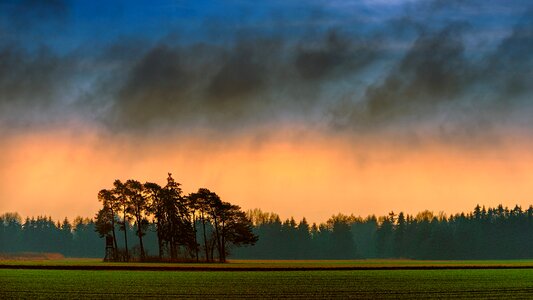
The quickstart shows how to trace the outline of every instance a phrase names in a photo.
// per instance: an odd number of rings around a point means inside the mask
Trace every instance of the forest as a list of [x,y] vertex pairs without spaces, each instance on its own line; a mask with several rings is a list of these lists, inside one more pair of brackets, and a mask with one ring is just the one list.
[[72,222],[66,218],[61,221],[44,216],[22,218],[16,213],[5,213],[0,216],[0,253],[59,253],[67,257],[99,257],[114,261],[214,261],[225,262],[227,258],[242,259],[350,259],[373,258],[446,259],[518,259],[533,258],[533,205],[525,210],[518,205],[511,209],[502,205],[495,207],[476,206],[471,212],[454,214],[449,216],[443,213],[436,214],[427,210],[414,215],[391,212],[387,215],[377,217],[373,215],[364,218],[353,215],[338,214],[319,224],[309,224],[305,218],[297,222],[294,218],[283,220],[277,214],[264,212],[259,209],[243,212],[239,206],[221,200],[217,194],[205,188],[184,196],[180,186],[169,173],[165,186],[147,182],[143,184],[134,180],[123,182],[116,180],[112,189],[103,189],[96,195],[102,206],[93,218],[76,217]]
[[[259,240],[252,246],[235,248],[228,258],[241,259],[335,259],[380,258],[443,259],[518,259],[533,258],[533,206],[524,211],[519,205],[511,209],[499,205],[494,208],[485,208],[477,205],[472,212],[452,215],[448,217],[442,214],[436,215],[428,211],[421,212],[414,216],[401,213],[378,217],[370,216],[363,218],[339,214],[320,224],[309,224],[303,219],[297,223],[293,218],[282,221],[277,214],[253,210],[246,213],[252,222],[252,230]],[[57,252],[69,257],[105,257],[105,239],[99,236],[94,219],[77,217],[72,223],[67,219],[60,222],[44,216],[22,220],[17,213],[5,213],[0,216],[0,253],[41,252]],[[149,255],[158,255],[158,242],[155,224],[149,223],[144,238],[145,251]],[[127,224],[127,235],[130,242],[136,239],[135,224]],[[131,244],[132,256],[140,256],[139,242]],[[117,239],[120,248],[124,247],[122,239]],[[200,231],[197,240],[201,240]],[[201,221],[196,222],[200,227]]]

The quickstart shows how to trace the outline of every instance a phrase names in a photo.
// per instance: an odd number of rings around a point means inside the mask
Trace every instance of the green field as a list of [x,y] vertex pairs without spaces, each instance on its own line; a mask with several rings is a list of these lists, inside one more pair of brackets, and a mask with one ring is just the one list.
[[77,297],[90,298],[159,297],[208,298],[343,298],[353,297],[362,298],[399,298],[478,297],[482,298],[495,297],[531,297],[533,290],[533,270],[505,270],[428,270],[362,271],[315,271],[221,272],[212,271],[202,272],[187,271],[177,272],[151,271],[76,271],[54,270],[0,270],[0,298],[4,299],[13,297],[34,298],[68,298]]
[[0,299],[11,298],[110,298],[138,297],[225,298],[400,298],[502,298],[529,298],[533,292],[533,260],[452,261],[388,260],[309,260],[305,261],[293,260],[280,261],[256,260],[235,260],[225,264],[211,263],[105,263],[98,259],[62,259],[58,260],[0,260]]

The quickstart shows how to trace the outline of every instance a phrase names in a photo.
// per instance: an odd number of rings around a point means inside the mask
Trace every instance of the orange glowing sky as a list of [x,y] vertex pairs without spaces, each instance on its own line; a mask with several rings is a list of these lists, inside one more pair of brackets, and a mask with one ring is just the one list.
[[478,203],[491,206],[501,203],[511,206],[518,204],[525,206],[532,202],[533,192],[530,187],[533,179],[533,153],[524,145],[503,144],[490,148],[473,151],[431,143],[415,146],[370,141],[352,142],[332,136],[328,137],[309,134],[299,138],[291,133],[272,136],[260,144],[243,137],[237,137],[221,142],[210,142],[200,139],[181,139],[179,143],[163,142],[151,147],[148,136],[144,145],[125,138],[111,140],[86,131],[76,135],[64,130],[57,130],[20,135],[11,139],[3,158],[0,191],[0,211],[18,211],[22,216],[49,215],[56,219],[79,216],[93,216],[99,207],[96,195],[101,188],[110,188],[114,179],[165,182],[166,172],[172,172],[187,194],[202,186],[216,191],[224,200],[236,203],[246,209],[258,208],[279,213],[283,219],[292,216],[298,219],[305,216],[312,222],[322,222],[338,212],[365,216],[371,214],[384,215],[390,211],[414,213],[426,209],[451,213],[471,210]]

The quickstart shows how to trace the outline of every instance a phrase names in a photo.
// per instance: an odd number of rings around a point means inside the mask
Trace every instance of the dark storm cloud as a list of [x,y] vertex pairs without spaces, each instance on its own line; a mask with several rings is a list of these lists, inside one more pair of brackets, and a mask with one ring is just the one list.
[[517,20],[511,32],[489,51],[467,52],[466,39],[476,33],[475,25],[465,22],[452,22],[442,28],[434,29],[411,19],[403,20],[403,24],[409,24],[419,32],[418,36],[400,60],[382,77],[367,87],[363,97],[347,102],[339,103],[334,110],[334,127],[372,133],[381,130],[403,130],[414,132],[426,131],[428,126],[433,128],[432,135],[447,142],[455,141],[460,142],[495,141],[501,126],[509,125],[509,118],[518,124],[525,124],[533,111],[531,100],[533,69],[532,41],[533,37],[531,11],[527,13]]
[[182,124],[186,121],[219,126],[231,126],[262,121],[269,118],[274,119],[283,115],[285,108],[290,107],[289,114],[297,113],[304,106],[314,105],[323,100],[318,97],[305,98],[305,103],[298,103],[298,99],[307,94],[307,90],[319,91],[320,85],[343,76],[356,74],[366,65],[372,62],[378,49],[371,50],[367,44],[353,42],[346,34],[332,29],[322,34],[320,38],[310,41],[295,41],[276,37],[240,36],[234,41],[221,44],[202,43],[184,46],[167,40],[147,49],[145,53],[123,63],[133,66],[122,68],[128,71],[120,77],[125,78],[124,82],[119,83],[115,101],[111,110],[108,125],[123,128],[142,129],[148,126],[170,123]]
[[361,37],[355,37],[342,36],[335,30],[330,30],[317,43],[303,43],[297,47],[295,57],[295,66],[300,76],[304,79],[310,80],[314,79],[318,80],[329,77],[333,73],[337,72],[344,73],[357,72],[358,69],[373,60],[379,50],[379,46],[371,38],[367,41],[360,41]]
[[207,87],[206,92],[209,98],[213,99],[214,105],[217,106],[231,105],[231,101],[254,95],[262,91],[267,83],[269,72],[269,63],[273,63],[272,59],[279,55],[277,49],[277,43],[273,42],[271,43],[259,41],[249,42],[245,41],[238,43],[228,51],[224,51],[219,58],[223,60],[219,65],[212,77]]
[[199,44],[186,46],[174,45],[168,42],[162,42],[147,50],[141,55],[124,64],[132,64],[132,68],[124,67],[128,71],[122,74],[124,82],[117,82],[117,92],[110,113],[109,126],[134,129],[143,129],[153,126],[169,124],[186,124],[192,122],[202,122],[220,118],[227,113],[235,114],[239,110],[249,110],[254,101],[249,99],[255,97],[264,90],[269,74],[266,70],[268,55],[255,43],[248,45],[236,45],[229,49],[219,45]]
[[62,31],[69,14],[69,4],[65,1],[52,0],[48,1],[8,1],[0,1],[0,122],[4,128],[9,127],[30,126],[34,123],[40,124],[47,123],[54,119],[53,112],[58,113],[59,100],[67,91],[66,86],[73,78],[77,71],[74,67],[78,62],[69,55],[58,55],[45,43],[50,37]]
[[22,128],[30,129],[35,126],[57,125],[77,112],[73,111],[73,105],[78,97],[81,89],[77,84],[80,73],[86,71],[83,60],[76,56],[59,56],[46,47],[30,51],[12,44],[0,48],[0,124],[4,130]]
[[183,110],[187,104],[186,100],[186,89],[188,89],[192,79],[185,69],[184,62],[180,54],[178,49],[171,49],[169,46],[159,45],[150,50],[140,58],[132,58],[138,60],[133,65],[129,74],[125,74],[126,81],[119,89],[116,97],[116,101],[113,105],[113,111],[114,117],[126,125],[133,126],[137,124],[143,126],[150,118],[163,119],[176,115],[180,112],[175,110],[176,106]]
[[[0,4],[3,9],[0,36],[0,122],[6,127],[54,124],[74,118],[113,132],[155,132],[162,128],[185,131],[200,126],[222,134],[256,126],[279,124],[288,120],[303,121],[311,127],[332,119],[329,130],[361,134],[378,133],[381,129],[408,130],[430,124],[445,141],[459,135],[470,136],[497,128],[500,121],[531,111],[532,29],[531,10],[524,15],[523,2],[516,0],[509,4],[512,18],[499,21],[490,19],[502,6],[496,2],[463,1],[419,1],[406,5],[403,13],[362,19],[361,14],[340,18],[324,5],[296,13],[294,21],[279,7],[283,14],[269,13],[257,20],[249,15],[226,26],[208,21],[198,23],[195,33],[199,38],[191,39],[176,26],[168,26],[155,39],[141,34],[132,38],[121,36],[92,45],[90,39],[67,51],[52,42],[65,27],[71,26],[69,1],[10,1]],[[491,12],[477,19],[471,18],[475,10]],[[523,16],[519,19],[513,18],[519,11]],[[17,34],[25,30],[29,35]]]
[[[487,66],[482,73],[495,79],[492,83],[497,85],[502,94],[502,97],[509,97],[506,99],[511,99],[531,93],[533,89],[532,81],[533,75],[533,9],[524,14],[513,29],[511,34],[502,41],[494,53],[487,57]],[[531,101],[531,94],[528,95]]]
[[419,113],[424,113],[428,109],[435,108],[441,103],[454,100],[469,84],[471,67],[468,60],[464,56],[464,49],[461,38],[461,26],[451,26],[433,34],[422,33],[414,43],[412,47],[394,70],[390,73],[382,84],[369,86],[365,97],[369,119],[386,120],[396,117],[395,115],[406,116],[417,118]]

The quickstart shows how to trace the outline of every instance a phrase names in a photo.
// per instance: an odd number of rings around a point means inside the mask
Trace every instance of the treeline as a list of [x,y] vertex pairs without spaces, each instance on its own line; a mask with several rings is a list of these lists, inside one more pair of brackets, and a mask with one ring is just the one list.
[[402,213],[396,214],[392,212],[388,215],[380,217],[370,216],[364,219],[359,217],[342,215],[333,216],[324,224],[310,226],[304,219],[298,223],[291,219],[282,222],[278,216],[256,210],[249,213],[254,223],[254,232],[261,238],[254,247],[239,250],[236,255],[242,258],[273,259],[337,259],[360,258],[400,258],[423,259],[518,259],[533,258],[533,205],[524,211],[519,205],[511,209],[500,205],[495,208],[487,208],[477,205],[472,212],[457,214],[448,217],[442,213],[437,215],[429,211],[424,211],[414,216]]
[[[322,224],[310,224],[303,219],[297,223],[293,218],[282,221],[278,215],[254,210],[246,213],[253,234],[260,237],[254,246],[233,249],[230,258],[259,259],[335,259],[380,258],[445,259],[520,259],[533,258],[533,207],[524,210],[519,206],[510,209],[501,205],[494,208],[487,208],[477,205],[472,212],[447,216],[426,211],[413,215],[391,213],[382,217],[370,216],[365,218],[343,215],[334,216]],[[67,220],[56,222],[47,217],[29,218],[23,221],[17,213],[0,214],[0,252],[57,252],[69,257],[104,257],[105,240],[97,234],[95,220],[77,218],[71,223]],[[211,251],[216,251],[216,240],[208,238],[214,235],[214,227],[206,221],[206,230],[208,254],[204,254],[202,222],[199,216],[191,226],[196,227],[196,238],[198,242],[199,258],[212,257]],[[159,247],[156,223],[152,219],[146,226],[143,239],[146,255],[158,256]],[[140,257],[139,243],[134,222],[126,222],[126,231],[132,256]],[[181,245],[182,257],[195,258],[196,252]],[[120,238],[116,240],[119,248],[124,248],[124,239]]]
[[5,213],[0,216],[0,253],[42,252],[43,253],[60,253],[66,256],[73,257],[102,257],[103,253],[103,248],[102,239],[96,234],[94,221],[90,219],[78,217],[72,223],[66,218],[61,222],[55,222],[49,217],[43,216],[27,218],[23,221],[18,213]]

